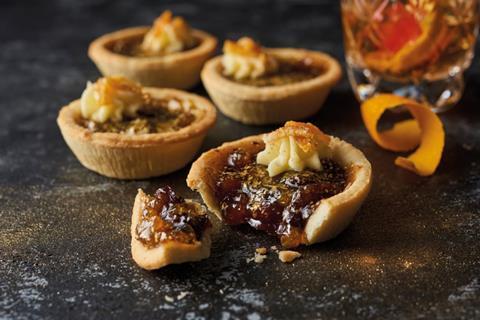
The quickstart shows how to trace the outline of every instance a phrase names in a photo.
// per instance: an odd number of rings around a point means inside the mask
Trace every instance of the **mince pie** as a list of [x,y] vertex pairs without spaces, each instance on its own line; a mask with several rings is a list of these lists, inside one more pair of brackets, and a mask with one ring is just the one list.
[[122,77],[104,77],[93,83],[88,83],[80,99],[72,102],[61,109],[57,121],[65,141],[82,164],[92,170],[106,176],[124,179],[135,179],[162,175],[180,169],[188,163],[199,149],[208,130],[214,124],[216,117],[215,108],[208,100],[196,95],[173,89],[144,88],[137,83]]
[[260,124],[283,123],[288,120],[295,120],[305,118],[314,114],[321,108],[330,90],[339,80],[341,76],[341,69],[339,63],[331,57],[323,53],[301,49],[282,48],[274,49],[265,49],[249,38],[242,38],[235,42],[226,40],[223,48],[224,54],[207,62],[202,72],[202,81],[213,101],[225,115],[235,120],[248,124]]
[[136,81],[145,86],[167,87],[182,89],[188,89],[197,84],[200,78],[200,72],[204,64],[215,51],[217,42],[216,38],[205,32],[191,28],[182,17],[173,17],[171,11],[166,11],[156,19],[152,27],[133,27],[107,34],[93,41],[89,48],[89,55],[104,76],[121,75]]
[[287,248],[292,248],[303,244],[307,245],[333,238],[346,228],[369,192],[371,183],[371,165],[360,150],[337,138],[323,134],[319,129],[311,124],[289,121],[284,127],[263,136],[252,136],[228,143],[205,153],[193,164],[187,179],[189,187],[199,192],[207,205],[221,220],[230,225],[247,224],[257,229],[279,237],[283,246]]

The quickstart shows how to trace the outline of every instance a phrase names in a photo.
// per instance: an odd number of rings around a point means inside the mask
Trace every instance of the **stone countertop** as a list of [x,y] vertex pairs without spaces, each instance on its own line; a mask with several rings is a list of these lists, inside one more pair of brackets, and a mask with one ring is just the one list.
[[[372,163],[375,177],[372,192],[350,227],[333,241],[300,249],[304,257],[287,266],[271,253],[263,264],[246,263],[257,246],[277,245],[275,239],[247,228],[232,228],[215,225],[211,258],[201,262],[168,267],[154,272],[143,271],[131,260],[129,228],[131,209],[137,188],[143,188],[150,192],[161,185],[170,184],[186,197],[199,198],[184,185],[188,168],[164,177],[142,181],[117,181],[100,176],[82,167],[64,143],[55,121],[59,108],[80,95],[87,80],[94,80],[100,75],[86,55],[88,43],[97,36],[123,27],[148,24],[166,7],[185,17],[196,27],[210,31],[222,40],[247,34],[261,40],[265,45],[302,47],[326,51],[343,61],[341,30],[338,1],[314,0],[253,1],[249,4],[242,0],[164,1],[55,0],[42,2],[5,0],[0,3],[0,93],[0,273],[0,319],[96,318],[137,319],[168,318],[202,319],[387,318],[480,318],[480,85],[480,67],[477,61],[468,73],[465,97],[454,110],[441,115],[447,134],[444,157],[436,175],[423,179],[393,165],[395,154],[382,150],[369,138],[360,118],[359,107],[345,79],[330,95],[323,110],[310,120],[328,133],[342,138],[361,148]],[[217,124],[207,137],[203,150],[244,136],[269,131],[272,127],[245,127],[220,115]],[[195,91],[205,95],[199,86]]]

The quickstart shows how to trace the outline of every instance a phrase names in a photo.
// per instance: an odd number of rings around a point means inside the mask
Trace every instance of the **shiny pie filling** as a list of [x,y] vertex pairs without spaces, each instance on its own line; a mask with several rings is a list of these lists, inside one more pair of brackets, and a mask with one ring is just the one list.
[[346,170],[332,159],[321,159],[323,171],[316,171],[308,169],[300,172],[288,171],[270,178],[266,166],[255,163],[256,154],[249,153],[241,149],[237,149],[229,155],[227,162],[215,185],[215,196],[220,204],[221,212],[226,223],[232,225],[247,223],[253,227],[279,237],[283,246],[289,248],[295,247],[306,242],[304,228],[307,220],[316,208],[316,204],[322,199],[328,198],[344,191],[347,184],[347,175]]
[[191,111],[180,108],[175,109],[169,108],[173,101],[179,105],[183,102],[175,99],[163,100],[157,100],[151,100],[137,111],[137,115],[134,117],[124,116],[121,121],[117,121],[109,120],[103,123],[99,123],[92,120],[81,118],[80,123],[82,126],[93,132],[106,132],[128,134],[139,134],[160,133],[177,131],[189,125],[195,121],[197,117],[195,108]]
[[[153,54],[149,52],[143,51],[141,45],[143,41],[143,36],[138,37],[133,37],[116,41],[110,44],[107,48],[114,53],[126,56],[133,57],[142,57],[163,56],[170,53],[161,53]],[[201,40],[195,38],[195,44],[186,48],[179,52],[184,52],[193,49],[199,45]]]
[[204,207],[197,203],[193,202],[187,201],[175,194],[171,187],[167,186],[157,190],[153,196],[147,196],[147,200],[142,207],[142,214],[139,222],[136,227],[136,238],[150,249],[162,243],[169,241],[174,241],[187,244],[191,244],[201,240],[205,229],[212,227]]
[[290,84],[309,80],[317,77],[324,72],[323,68],[317,66],[313,66],[310,59],[304,59],[299,61],[276,58],[280,64],[277,72],[257,78],[235,79],[228,77],[231,80],[241,84],[259,87],[276,86]]

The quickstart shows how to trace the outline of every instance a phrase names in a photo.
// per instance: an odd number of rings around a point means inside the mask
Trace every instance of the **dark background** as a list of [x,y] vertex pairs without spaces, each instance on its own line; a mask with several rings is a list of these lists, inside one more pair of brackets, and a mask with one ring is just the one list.
[[[153,272],[142,271],[131,261],[129,241],[130,212],[137,187],[151,192],[160,185],[171,184],[185,197],[199,198],[184,185],[188,168],[162,178],[140,181],[117,181],[100,176],[82,167],[65,145],[55,122],[60,107],[79,97],[87,80],[94,80],[100,75],[86,55],[87,46],[96,36],[125,27],[150,24],[159,13],[168,8],[185,17],[194,27],[208,31],[223,39],[251,35],[267,46],[291,46],[321,50],[333,55],[343,62],[339,1],[314,0],[250,1],[233,0],[204,1],[9,1],[1,0],[0,6],[0,319],[74,318],[183,318],[187,319],[340,318],[480,318],[480,90],[480,78],[478,61],[468,73],[466,95],[454,110],[441,115],[447,134],[444,157],[436,175],[423,179],[393,165],[395,155],[376,146],[368,136],[361,121],[357,103],[345,80],[332,92],[323,110],[310,120],[328,133],[341,137],[363,150],[372,163],[375,177],[372,192],[352,225],[335,240],[300,249],[304,257],[290,265],[282,264],[273,253],[260,265],[245,262],[258,246],[277,244],[275,239],[248,229],[216,226],[211,258],[202,262],[169,267]],[[216,126],[206,139],[203,150],[246,135],[269,131],[272,127],[246,127],[220,116]],[[175,298],[182,292],[189,293],[182,299]],[[165,294],[174,298],[174,302],[166,301]],[[193,91],[205,94],[200,86]]]

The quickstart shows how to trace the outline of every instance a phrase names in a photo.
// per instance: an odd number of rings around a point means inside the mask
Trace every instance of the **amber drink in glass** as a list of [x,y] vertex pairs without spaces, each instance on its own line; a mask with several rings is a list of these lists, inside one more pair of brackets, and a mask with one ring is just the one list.
[[393,93],[415,99],[430,105],[435,112],[447,110],[456,104],[462,95],[464,86],[463,73],[470,66],[474,53],[474,48],[478,31],[478,0],[341,0],[346,58],[349,78],[357,98],[362,101],[378,93]]

